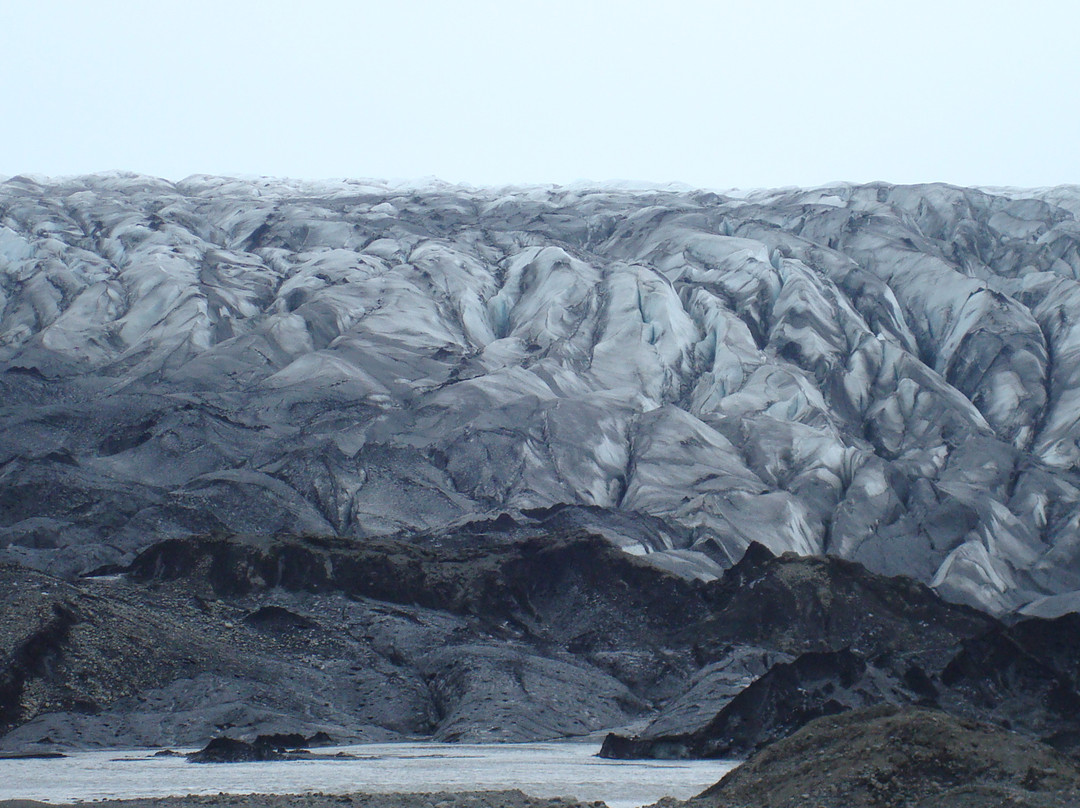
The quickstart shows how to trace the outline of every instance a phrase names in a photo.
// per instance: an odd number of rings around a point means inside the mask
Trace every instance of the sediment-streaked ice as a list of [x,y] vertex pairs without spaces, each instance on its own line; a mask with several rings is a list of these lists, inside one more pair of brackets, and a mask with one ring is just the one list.
[[157,538],[206,531],[329,532],[353,536],[427,532],[474,518],[565,502],[657,517],[680,540],[642,543],[607,519],[607,532],[687,574],[713,575],[754,540],[780,551],[838,553],[883,572],[914,574],[949,597],[999,611],[1080,589],[1080,190],[992,191],[944,186],[845,185],[724,195],[671,188],[571,187],[487,190],[441,185],[193,178],[177,183],[118,173],[64,180],[14,177],[0,187],[0,556],[67,574],[123,559]]

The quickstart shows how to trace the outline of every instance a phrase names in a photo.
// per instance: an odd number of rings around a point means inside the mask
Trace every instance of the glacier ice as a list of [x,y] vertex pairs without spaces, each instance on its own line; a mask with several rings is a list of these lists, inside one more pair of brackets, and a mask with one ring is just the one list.
[[[427,533],[489,515],[567,503],[608,510],[611,537],[673,568],[710,576],[757,540],[777,552],[836,553],[882,572],[914,574],[952,599],[1004,611],[1080,589],[1080,188],[1023,191],[876,184],[724,194],[683,189],[591,186],[485,189],[359,181],[317,182],[193,177],[178,183],[115,172],[61,180],[13,177],[0,185],[0,557],[67,574],[119,560],[159,538],[206,531],[331,533],[352,536]],[[668,526],[643,546],[613,515],[634,511]]]

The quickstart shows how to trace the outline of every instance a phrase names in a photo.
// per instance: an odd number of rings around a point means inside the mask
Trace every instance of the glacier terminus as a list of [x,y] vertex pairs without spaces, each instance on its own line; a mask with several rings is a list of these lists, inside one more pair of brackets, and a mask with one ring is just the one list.
[[1080,188],[1024,190],[869,184],[737,193],[587,185],[492,189],[357,181],[318,182],[197,176],[175,183],[132,174],[113,173],[66,179],[14,177],[0,186],[0,559],[67,576],[125,562],[157,540],[207,533],[433,537],[471,522],[504,519],[520,528],[564,505],[569,518],[684,577],[715,578],[756,541],[776,553],[833,554],[883,573],[913,575],[948,599],[989,610],[1053,616],[1080,607]]

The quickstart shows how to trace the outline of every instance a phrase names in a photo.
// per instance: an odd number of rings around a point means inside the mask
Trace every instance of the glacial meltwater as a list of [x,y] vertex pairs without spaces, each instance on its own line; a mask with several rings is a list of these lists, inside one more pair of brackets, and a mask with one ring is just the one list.
[[553,742],[549,743],[468,745],[424,743],[371,744],[315,750],[322,754],[348,753],[353,758],[222,764],[194,764],[181,757],[155,757],[154,750],[81,752],[64,758],[0,760],[0,799],[30,799],[59,802],[219,793],[273,793],[420,792],[518,789],[535,797],[569,796],[582,800],[602,800],[613,808],[636,808],[667,796],[686,798],[706,789],[737,764],[733,761],[616,761],[597,758],[598,743]]

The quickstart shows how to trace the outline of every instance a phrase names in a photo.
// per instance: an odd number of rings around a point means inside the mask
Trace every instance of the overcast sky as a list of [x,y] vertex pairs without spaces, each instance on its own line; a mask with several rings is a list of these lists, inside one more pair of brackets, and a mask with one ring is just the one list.
[[27,173],[59,175],[123,168],[176,180],[193,173],[310,177],[437,178],[480,185],[622,179],[722,188],[820,184],[836,180],[1008,185],[1080,183],[1080,5],[1077,1],[797,2],[591,2],[469,1],[151,2],[0,0],[0,176]]

